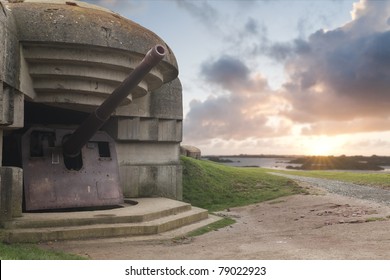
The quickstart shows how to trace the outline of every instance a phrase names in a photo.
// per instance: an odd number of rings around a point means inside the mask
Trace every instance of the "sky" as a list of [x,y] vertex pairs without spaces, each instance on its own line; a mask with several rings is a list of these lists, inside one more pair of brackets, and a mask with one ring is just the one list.
[[174,52],[179,64],[179,77],[183,86],[183,144],[195,145],[206,155],[259,154],[308,155],[390,155],[390,1],[356,0],[320,0],[316,1],[300,0],[94,0],[87,1],[105,7],[146,27],[162,38]]

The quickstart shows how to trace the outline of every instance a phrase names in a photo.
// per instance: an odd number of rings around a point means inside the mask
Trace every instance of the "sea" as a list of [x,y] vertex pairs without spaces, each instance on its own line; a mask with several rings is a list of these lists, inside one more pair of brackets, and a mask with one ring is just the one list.
[[[222,160],[228,160],[232,162],[220,162],[220,163],[231,166],[242,167],[257,167],[274,169],[287,170],[286,166],[300,167],[302,164],[294,164],[289,162],[297,157],[283,157],[279,158],[277,157],[273,158],[263,157],[238,157],[220,156],[219,159]],[[381,166],[385,169],[381,171],[370,171],[364,170],[366,171],[352,170],[340,170],[340,171],[363,172],[368,173],[366,172],[373,173],[390,173],[390,166]],[[334,171],[336,170],[331,170]]]
[[301,164],[294,164],[288,163],[292,160],[296,158],[291,157],[291,158],[286,157],[280,158],[256,157],[230,157],[226,156],[228,157],[219,157],[220,160],[228,160],[232,162],[220,162],[220,163],[231,166],[242,167],[259,167],[264,168],[281,169],[285,169],[288,165],[292,166],[297,167],[301,166]]

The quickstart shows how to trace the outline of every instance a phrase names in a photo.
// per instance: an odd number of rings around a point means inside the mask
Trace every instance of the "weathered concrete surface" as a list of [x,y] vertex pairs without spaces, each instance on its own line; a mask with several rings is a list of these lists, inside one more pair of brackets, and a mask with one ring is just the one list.
[[19,75],[20,77],[19,66],[20,57],[19,48],[19,44],[17,26],[15,22],[14,18],[11,13],[6,7],[6,2],[2,1],[0,3],[0,80],[6,83],[10,86],[14,88],[19,89]]
[[13,218],[22,216],[22,198],[23,196],[22,192],[23,184],[23,173],[21,168],[13,167],[0,167],[0,225],[4,225],[4,222],[12,220]]
[[9,86],[4,82],[0,80],[0,127],[2,126],[6,129],[19,128],[23,127],[24,123],[24,115],[23,111],[24,107],[24,97],[22,93],[13,88]]
[[171,82],[163,85],[163,86],[152,93],[151,96],[150,115],[157,118],[166,119],[172,119],[183,120],[182,92],[182,86],[179,79],[176,79]]
[[[13,3],[3,2],[3,6],[7,9],[9,18],[15,19],[17,27],[13,41],[21,42],[23,68],[32,78],[30,82],[23,77],[23,89],[25,94],[37,102],[50,103],[69,107],[69,104],[81,110],[91,110],[91,107],[99,105],[142,59],[144,54],[154,45],[160,44],[166,47],[169,51],[162,63],[155,67],[132,93],[133,98],[138,98],[158,88],[163,84],[175,79],[178,75],[177,62],[172,52],[162,39],[152,32],[133,22],[109,11],[96,6],[80,2],[64,1],[30,1],[26,0],[21,3]],[[7,48],[7,57],[19,57],[19,47],[16,48]],[[6,72],[19,74],[20,71],[8,71]],[[131,97],[123,105],[130,104]],[[6,32],[12,34],[7,26]],[[16,65],[10,62],[9,66]]]
[[17,26],[13,17],[7,8],[5,2],[0,2],[0,129],[3,129],[3,125],[7,128],[17,128],[23,126],[23,95],[19,92],[20,86],[19,79],[20,81],[20,58],[19,45]]
[[163,233],[183,227],[188,226],[193,230],[193,223],[197,227],[216,221],[210,217],[209,219],[207,210],[193,207],[190,204],[164,198],[145,198],[131,201],[136,204],[124,204],[122,208],[107,210],[84,211],[80,212],[46,213],[25,213],[22,217],[6,223],[6,229],[0,231],[0,235],[4,241],[11,243],[18,242],[38,242],[68,240],[75,240],[106,237],[131,237],[146,238],[152,234],[156,239]]
[[[22,42],[48,42],[77,44],[102,47],[135,52],[141,54],[146,53],[152,45],[160,44],[167,45],[156,34],[145,28],[119,15],[101,7],[77,1],[33,1],[26,0],[21,3],[10,3],[6,5],[12,12],[16,19],[19,29],[19,37]],[[174,67],[178,64],[173,54],[171,50],[164,60],[173,66],[164,66],[170,68]],[[170,73],[171,80],[177,76],[177,69],[175,73]]]
[[161,165],[166,164],[170,165],[180,163],[178,162],[179,154],[179,144],[169,142],[165,143],[153,142],[148,143],[124,142],[126,143],[118,142],[116,147],[120,166],[135,165]]
[[159,196],[182,200],[182,166],[178,164],[176,165],[137,165],[121,166],[120,171],[121,179],[125,182],[123,192],[125,197],[146,197],[153,196],[151,197]]
[[125,197],[137,197],[160,196],[179,199],[182,199],[182,168],[179,159],[179,144],[173,143],[160,143],[156,142],[144,143],[126,143],[118,142],[117,149],[120,168],[120,176],[123,183],[123,192]]
[[157,141],[164,142],[170,142],[179,143],[182,139],[182,121],[174,119],[164,119],[150,118],[130,117],[126,118],[122,117],[117,118],[113,118],[103,127],[115,140],[155,142]]

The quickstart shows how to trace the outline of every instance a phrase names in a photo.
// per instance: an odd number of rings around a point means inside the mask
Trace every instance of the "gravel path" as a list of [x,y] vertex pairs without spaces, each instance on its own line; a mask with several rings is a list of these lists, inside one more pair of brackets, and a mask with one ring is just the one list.
[[360,185],[352,183],[345,182],[334,180],[315,178],[293,175],[274,172],[268,172],[274,175],[286,177],[296,181],[301,182],[307,183],[315,187],[321,188],[326,190],[329,192],[345,196],[357,198],[371,201],[390,206],[390,191],[378,188]]

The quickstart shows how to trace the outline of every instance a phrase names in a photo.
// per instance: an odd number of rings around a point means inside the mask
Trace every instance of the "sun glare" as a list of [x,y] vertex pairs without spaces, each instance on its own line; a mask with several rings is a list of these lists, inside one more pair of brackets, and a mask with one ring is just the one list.
[[310,155],[316,155],[323,156],[337,154],[339,151],[341,147],[343,141],[341,139],[337,138],[328,137],[322,136],[324,137],[317,137],[309,140],[309,144],[308,142],[307,145],[306,153]]

